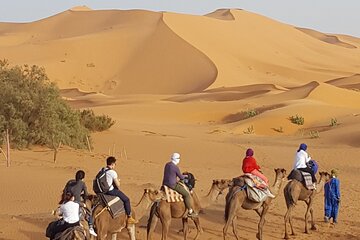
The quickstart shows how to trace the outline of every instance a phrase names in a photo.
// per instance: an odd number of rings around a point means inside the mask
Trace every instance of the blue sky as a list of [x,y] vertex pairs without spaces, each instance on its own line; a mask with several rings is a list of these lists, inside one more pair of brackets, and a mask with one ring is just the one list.
[[360,38],[360,0],[298,0],[296,1],[286,0],[203,0],[0,0],[0,22],[26,22],[38,20],[58,13],[79,5],[85,5],[93,9],[144,9],[158,11],[166,11],[202,15],[213,11],[219,8],[238,8],[257,13],[295,26],[310,28],[327,33],[338,33],[352,35]]

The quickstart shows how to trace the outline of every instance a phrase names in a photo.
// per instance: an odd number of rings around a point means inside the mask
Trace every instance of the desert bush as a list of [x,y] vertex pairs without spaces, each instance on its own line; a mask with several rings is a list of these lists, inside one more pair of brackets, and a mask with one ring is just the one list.
[[103,131],[108,129],[115,124],[115,120],[114,122],[110,117],[106,115],[96,116],[93,111],[94,110],[86,109],[79,112],[80,116],[80,120],[83,126],[89,130],[93,132],[99,131]]
[[252,124],[251,126],[250,126],[245,130],[242,132],[245,134],[253,134],[254,132],[254,128]]
[[259,113],[254,109],[248,109],[248,110],[243,112],[246,118],[250,118],[255,116]]
[[292,116],[289,118],[292,123],[299,125],[303,125],[304,123],[304,119],[303,117],[298,115],[297,113],[295,116]]
[[[76,111],[74,111],[62,100],[58,89],[55,84],[50,82],[46,74],[44,69],[35,65],[31,66],[27,65],[10,67],[7,60],[1,60],[0,65],[0,131],[9,130],[10,142],[12,147],[21,148],[36,144],[37,145],[45,145],[55,149],[62,144],[77,148],[86,148],[86,136],[88,136],[88,131],[80,122],[80,118]],[[0,133],[0,138],[3,143],[3,135]]]
[[309,132],[310,138],[314,139],[315,138],[319,138],[320,136],[318,131],[311,131]]
[[331,118],[330,125],[332,127],[339,125],[338,124],[337,119],[335,118]]

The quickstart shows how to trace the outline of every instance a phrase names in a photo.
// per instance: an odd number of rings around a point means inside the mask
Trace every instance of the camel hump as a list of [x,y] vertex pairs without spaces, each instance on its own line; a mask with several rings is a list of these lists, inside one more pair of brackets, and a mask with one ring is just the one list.
[[297,169],[293,169],[290,173],[288,177],[288,180],[296,180],[302,183],[304,187],[310,190],[314,189],[314,188],[312,180],[311,174],[307,172],[301,171]]

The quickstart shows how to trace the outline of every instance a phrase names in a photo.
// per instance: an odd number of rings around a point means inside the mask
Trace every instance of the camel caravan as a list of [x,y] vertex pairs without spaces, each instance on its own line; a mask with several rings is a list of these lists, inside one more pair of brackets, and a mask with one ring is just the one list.
[[319,172],[320,178],[316,181],[316,175],[318,168],[316,161],[311,159],[306,151],[307,145],[302,143],[296,153],[294,167],[288,176],[284,168],[274,168],[275,176],[273,183],[270,187],[268,178],[263,175],[254,157],[254,152],[251,148],[247,150],[242,166],[243,174],[232,179],[216,179],[212,180],[208,194],[204,196],[198,196],[196,192],[196,178],[192,173],[188,172],[181,173],[178,165],[180,161],[180,153],[173,153],[164,168],[164,175],[162,185],[160,189],[146,188],[136,205],[131,205],[130,200],[120,189],[118,176],[115,170],[116,164],[116,157],[110,157],[106,158],[106,166],[100,170],[93,181],[93,189],[96,194],[89,194],[84,182],[85,172],[80,170],[76,173],[75,178],[69,181],[64,188],[58,209],[54,213],[58,219],[49,224],[46,230],[46,236],[52,240],[74,240],[94,239],[102,240],[109,239],[116,240],[118,235],[124,228],[128,233],[129,239],[136,240],[136,225],[141,218],[148,216],[146,231],[148,240],[153,239],[153,233],[159,220],[161,224],[161,240],[169,239],[168,234],[172,219],[181,219],[183,238],[188,240],[189,232],[189,221],[194,223],[196,231],[195,239],[199,239],[203,230],[200,222],[200,218],[203,211],[217,201],[218,197],[226,191],[224,214],[225,222],[223,229],[223,240],[230,239],[228,235],[228,227],[232,225],[232,231],[236,239],[242,239],[237,229],[237,219],[242,218],[242,210],[254,210],[260,218],[258,224],[256,238],[260,240],[264,239],[263,230],[266,215],[272,203],[278,197],[282,186],[287,209],[284,219],[285,231],[284,239],[289,239],[288,224],[290,224],[291,235],[295,235],[292,222],[291,213],[298,201],[304,201],[307,206],[305,217],[305,233],[309,233],[308,222],[309,213],[311,217],[311,231],[316,229],[313,214],[313,203],[315,198],[322,190],[332,176],[326,172]]

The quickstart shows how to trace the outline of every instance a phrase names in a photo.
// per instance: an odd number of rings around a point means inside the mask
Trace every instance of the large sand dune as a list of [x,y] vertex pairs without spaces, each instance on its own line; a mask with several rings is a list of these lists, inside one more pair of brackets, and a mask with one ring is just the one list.
[[[98,114],[107,114],[117,122],[110,130],[92,135],[94,148],[92,152],[61,148],[56,165],[52,161],[52,151],[38,146],[24,151],[13,150],[11,167],[7,169],[4,155],[0,156],[0,239],[12,240],[43,239],[46,226],[52,220],[51,211],[56,208],[63,185],[80,169],[86,170],[86,183],[90,189],[92,180],[110,153],[119,159],[118,169],[123,189],[136,204],[145,186],[157,186],[161,183],[164,165],[173,151],[182,153],[181,170],[193,172],[197,178],[197,191],[202,197],[206,194],[213,179],[234,177],[241,174],[241,161],[248,146],[254,148],[256,160],[272,182],[275,168],[282,167],[291,170],[294,154],[300,142],[307,142],[311,156],[320,163],[320,170],[327,171],[338,167],[340,174],[342,197],[339,224],[335,226],[323,223],[323,199],[321,193],[314,203],[315,220],[319,228],[310,235],[303,234],[305,203],[298,204],[294,213],[296,239],[360,239],[359,193],[360,123],[360,39],[350,36],[321,33],[314,30],[298,28],[244,10],[221,9],[203,16],[133,10],[94,10],[81,6],[32,23],[0,23],[0,57],[9,59],[11,64],[36,64],[45,67],[50,79],[58,84],[64,99],[75,108],[91,108]],[[200,239],[222,239],[224,196],[200,215],[204,232]],[[269,211],[264,230],[264,239],[282,239],[284,235],[283,219],[286,206],[281,190]],[[245,211],[237,223],[243,239],[255,239],[258,217],[255,212]],[[182,222],[174,220],[171,226],[170,239],[183,239],[178,232]],[[146,239],[146,216],[137,226],[137,239]],[[304,118],[304,125],[298,125],[291,122],[289,117],[297,115]],[[157,227],[155,239],[160,239],[161,229]],[[117,239],[126,239],[127,234],[122,232]],[[248,112],[257,112],[252,118],[247,116]],[[189,236],[194,237],[193,225]]]

